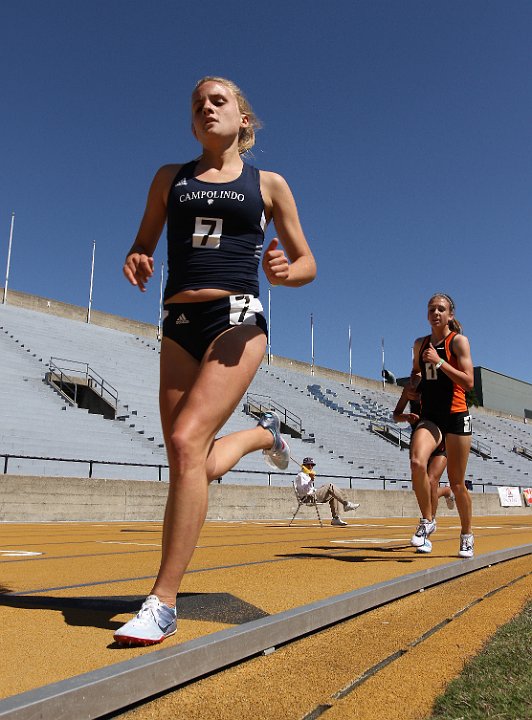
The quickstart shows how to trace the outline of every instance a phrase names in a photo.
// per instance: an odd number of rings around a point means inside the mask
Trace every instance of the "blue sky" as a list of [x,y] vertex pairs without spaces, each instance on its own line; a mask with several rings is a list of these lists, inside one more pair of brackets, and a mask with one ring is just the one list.
[[[433,291],[442,290],[454,296],[458,316],[471,342],[474,363],[532,383],[531,283],[532,93],[532,3],[527,0],[348,0],[275,0],[259,3],[101,0],[86,4],[75,0],[17,0],[0,8],[1,135],[0,140],[0,285],[4,282],[11,211],[16,213],[9,288],[87,306],[92,243],[97,242],[92,308],[157,323],[160,284],[156,278],[143,296],[121,279],[122,260],[136,233],[151,178],[160,164],[190,160],[199,150],[190,132],[190,94],[196,80],[207,73],[229,77],[242,87],[265,126],[257,136],[253,164],[282,174],[293,188],[305,232],[318,261],[318,278],[304,289],[272,289],[272,353],[310,361],[310,313],[314,318],[315,363],[348,371],[348,325],[353,333],[353,372],[372,379],[381,376],[381,337],[385,338],[386,366],[398,376],[409,372],[413,338],[427,333],[426,302]],[[164,234],[156,253],[157,275],[166,254]],[[262,279],[262,303],[267,306],[267,283]]]

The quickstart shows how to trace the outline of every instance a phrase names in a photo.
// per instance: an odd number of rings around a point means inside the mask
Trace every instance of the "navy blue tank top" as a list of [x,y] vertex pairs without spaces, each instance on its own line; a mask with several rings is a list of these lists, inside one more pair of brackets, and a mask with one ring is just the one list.
[[182,166],[172,183],[169,193],[167,207],[168,277],[164,295],[165,300],[182,290],[191,289],[212,288],[259,296],[258,267],[264,240],[265,219],[263,199],[260,190],[260,176],[257,168],[244,163],[241,175],[235,180],[225,183],[211,183],[199,180],[193,177],[197,161],[192,161]]

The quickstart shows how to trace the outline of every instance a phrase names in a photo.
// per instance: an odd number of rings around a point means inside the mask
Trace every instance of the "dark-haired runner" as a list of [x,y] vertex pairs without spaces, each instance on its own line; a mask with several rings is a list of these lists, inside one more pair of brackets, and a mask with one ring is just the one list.
[[474,553],[474,541],[472,531],[472,508],[471,499],[465,485],[465,474],[471,445],[472,425],[465,394],[474,384],[473,367],[468,339],[461,332],[461,327],[454,315],[455,304],[448,294],[438,293],[430,298],[428,305],[428,318],[431,328],[431,335],[416,340],[414,345],[412,377],[421,377],[418,389],[421,397],[421,414],[411,442],[411,464],[412,480],[421,515],[420,522],[410,543],[423,552],[431,552],[432,546],[429,536],[436,529],[432,511],[430,484],[427,469],[430,456],[444,439],[447,453],[447,472],[461,522],[459,557],[470,558]]

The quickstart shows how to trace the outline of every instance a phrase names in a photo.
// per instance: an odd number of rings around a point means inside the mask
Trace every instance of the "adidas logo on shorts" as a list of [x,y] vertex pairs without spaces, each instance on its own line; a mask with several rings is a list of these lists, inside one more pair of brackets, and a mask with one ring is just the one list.
[[190,321],[188,320],[184,314],[183,312],[176,320],[175,323],[177,325],[185,324],[189,324]]

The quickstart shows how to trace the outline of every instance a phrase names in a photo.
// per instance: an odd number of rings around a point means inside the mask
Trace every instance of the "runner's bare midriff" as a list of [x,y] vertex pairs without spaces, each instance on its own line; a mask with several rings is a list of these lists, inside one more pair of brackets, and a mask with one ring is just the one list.
[[184,290],[176,294],[165,300],[165,304],[180,303],[209,301],[224,297],[227,297],[233,294],[238,294],[237,290],[233,292],[221,289],[209,288],[203,288],[199,289],[194,289]]

